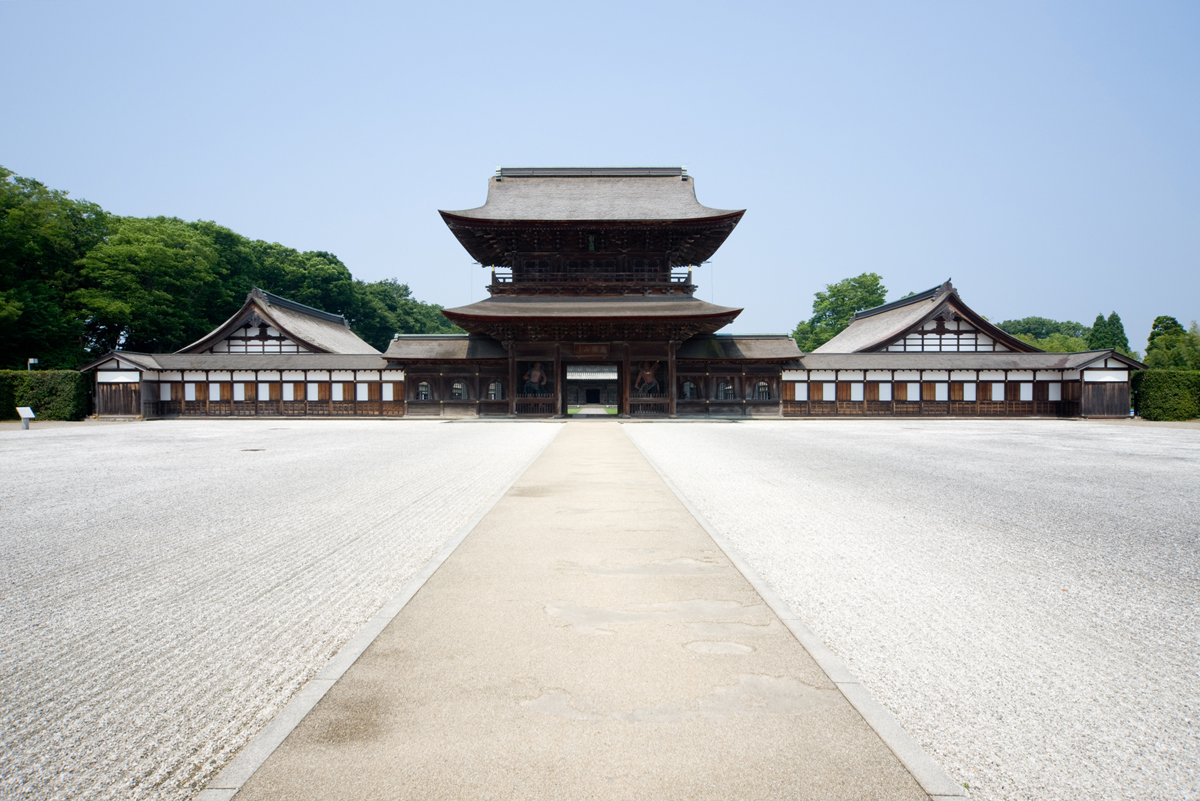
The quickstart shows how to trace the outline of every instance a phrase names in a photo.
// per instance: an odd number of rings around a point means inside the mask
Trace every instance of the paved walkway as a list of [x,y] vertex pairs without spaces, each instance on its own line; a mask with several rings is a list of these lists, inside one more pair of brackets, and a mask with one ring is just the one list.
[[443,798],[925,799],[920,786],[848,702],[630,442],[617,424],[569,424],[239,792],[236,799],[428,799]]

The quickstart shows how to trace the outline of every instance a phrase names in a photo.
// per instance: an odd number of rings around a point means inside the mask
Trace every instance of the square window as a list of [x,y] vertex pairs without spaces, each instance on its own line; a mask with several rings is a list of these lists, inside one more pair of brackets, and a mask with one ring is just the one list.
[[316,382],[309,382],[307,385],[307,400],[311,402],[319,400],[319,384]]
[[209,401],[220,401],[220,383],[211,383],[208,385],[209,393]]
[[949,384],[945,382],[938,382],[934,384],[934,401],[948,401],[949,397]]
[[394,385],[390,382],[385,382],[382,386],[382,400],[390,402],[394,400]]
[[993,382],[991,385],[991,400],[995,402],[1005,401],[1005,385],[1001,382]]
[[171,401],[171,384],[167,383],[160,383],[159,387],[160,401]]
[[356,401],[366,401],[369,399],[368,388],[368,383],[356,383]]
[[1061,382],[1050,382],[1048,385],[1048,401],[1061,401],[1062,397],[1062,386]]
[[245,384],[239,382],[233,384],[233,399],[236,401],[245,401]]
[[1033,401],[1033,384],[1030,382],[1022,382],[1019,386],[1019,399],[1022,401]]
[[257,386],[257,399],[260,401],[270,401],[270,384],[266,382],[259,382]]
[[977,398],[976,393],[977,390],[976,383],[972,382],[967,382],[963,384],[963,401],[975,402]]
[[921,400],[921,384],[918,382],[907,382],[906,396],[908,401],[912,402]]
[[184,392],[185,401],[196,401],[196,383],[185,383]]
[[334,382],[332,385],[332,390],[331,399],[336,402],[339,402],[343,400],[343,384],[339,382]]
[[287,382],[283,384],[282,391],[282,399],[285,401],[292,402],[295,398],[294,392],[295,388],[295,384],[291,382]]
[[883,402],[890,402],[892,399],[892,387],[891,383],[883,382],[879,384],[879,400]]
[[822,400],[829,402],[836,401],[836,384],[832,382],[826,382],[822,384]]
[[850,384],[850,400],[856,402],[864,400],[864,384],[860,382],[855,382]]

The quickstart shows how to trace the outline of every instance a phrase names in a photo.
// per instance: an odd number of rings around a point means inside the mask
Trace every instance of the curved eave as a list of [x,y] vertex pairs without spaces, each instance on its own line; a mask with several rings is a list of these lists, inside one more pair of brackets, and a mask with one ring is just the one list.
[[706,238],[704,243],[688,243],[680,254],[680,264],[699,264],[711,257],[729,236],[745,214],[745,210],[738,210],[707,217],[676,219],[636,219],[622,220],[500,219],[466,216],[452,211],[438,210],[443,221],[473,258],[484,266],[509,266],[507,248],[494,246],[492,239],[524,229],[578,229],[595,231],[600,230],[662,228],[682,233],[692,231]]

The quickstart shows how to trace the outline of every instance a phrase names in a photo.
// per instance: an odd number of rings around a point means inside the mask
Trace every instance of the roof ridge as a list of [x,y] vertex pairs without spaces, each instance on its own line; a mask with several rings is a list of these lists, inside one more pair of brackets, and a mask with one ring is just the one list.
[[856,320],[872,316],[936,297],[944,292],[957,293],[949,278],[947,281],[928,290],[910,295],[900,299],[882,305],[857,312],[851,320]]
[[498,179],[518,177],[686,177],[687,173],[686,167],[498,167],[495,176]]
[[276,306],[332,322],[338,322],[349,328],[348,322],[344,315],[332,313],[288,299],[253,286],[248,297],[258,297],[265,301],[268,306]]

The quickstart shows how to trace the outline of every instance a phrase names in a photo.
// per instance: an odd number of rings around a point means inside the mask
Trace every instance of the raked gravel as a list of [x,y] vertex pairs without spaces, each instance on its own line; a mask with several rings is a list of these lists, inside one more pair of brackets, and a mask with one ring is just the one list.
[[0,432],[0,797],[7,799],[182,799],[192,797],[464,523],[550,441],[560,427],[539,423],[489,425],[407,421],[179,421]]
[[1118,427],[1076,421],[838,420],[713,424],[625,425],[625,429],[692,502],[935,758],[978,799],[1194,799],[1200,797],[1200,643],[1197,570],[1200,533],[1200,431]]

